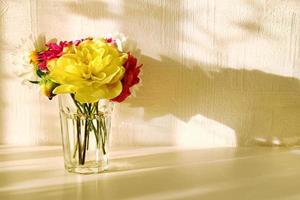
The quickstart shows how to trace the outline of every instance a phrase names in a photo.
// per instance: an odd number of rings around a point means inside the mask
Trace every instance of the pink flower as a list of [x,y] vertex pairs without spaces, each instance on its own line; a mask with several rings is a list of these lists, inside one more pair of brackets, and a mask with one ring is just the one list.
[[111,100],[113,101],[120,102],[124,101],[127,97],[131,95],[131,93],[130,88],[136,84],[137,84],[141,81],[140,80],[138,76],[140,72],[140,67],[141,69],[142,65],[137,66],[137,59],[129,53],[128,54],[128,58],[124,65],[125,70],[125,74],[122,80],[121,80],[123,88],[121,94],[113,99]]
[[78,45],[84,40],[88,39],[90,38],[85,38],[87,39],[83,39],[74,41],[63,41],[59,42],[59,44],[54,43],[50,43],[46,44],[47,50],[40,52],[38,58],[39,62],[38,64],[38,68],[43,71],[47,71],[47,62],[51,60],[52,59],[61,57],[63,53],[63,49],[68,46],[73,44],[77,46]]
[[38,68],[43,71],[47,71],[47,62],[51,60],[51,59],[58,58],[62,55],[63,49],[65,47],[72,44],[73,42],[62,41],[58,44],[54,43],[49,43],[45,45],[48,47],[47,50],[43,51],[39,53],[39,58],[38,56],[39,61]]

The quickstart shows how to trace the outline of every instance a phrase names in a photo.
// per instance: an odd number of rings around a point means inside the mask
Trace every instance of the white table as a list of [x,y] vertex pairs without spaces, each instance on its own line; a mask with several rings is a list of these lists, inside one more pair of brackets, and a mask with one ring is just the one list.
[[169,147],[143,148],[115,150],[111,154],[111,170],[105,173],[94,175],[83,175],[71,174],[64,171],[61,148],[56,146],[30,147],[20,147],[0,146],[0,200],[13,200],[18,199],[27,200],[39,200],[82,199],[86,200],[93,199],[101,200],[106,199],[161,200],[171,199],[238,200],[300,200],[300,149],[274,148],[233,148],[198,150],[181,150]]

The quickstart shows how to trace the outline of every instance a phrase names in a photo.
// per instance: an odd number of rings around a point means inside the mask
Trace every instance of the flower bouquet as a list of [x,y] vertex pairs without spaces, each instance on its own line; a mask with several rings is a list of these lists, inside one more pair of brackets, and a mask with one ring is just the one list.
[[65,166],[68,171],[80,173],[98,173],[108,168],[108,141],[110,133],[111,121],[111,114],[113,106],[113,102],[121,102],[131,95],[131,88],[140,82],[139,76],[141,65],[139,65],[126,38],[122,34],[115,37],[101,38],[96,39],[92,38],[87,38],[74,41],[65,41],[57,42],[54,40],[47,42],[35,44],[35,48],[29,53],[29,58],[31,78],[26,81],[39,85],[41,93],[51,99],[57,95],[59,96],[60,117]]

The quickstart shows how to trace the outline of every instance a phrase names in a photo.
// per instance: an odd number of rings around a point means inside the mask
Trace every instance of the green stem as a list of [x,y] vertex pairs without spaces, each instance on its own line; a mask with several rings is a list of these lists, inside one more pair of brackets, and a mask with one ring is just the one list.
[[[77,130],[77,143],[75,147],[73,155],[76,155],[76,151],[78,150],[79,163],[83,165],[84,165],[86,157],[86,151],[88,150],[89,146],[89,134],[92,129],[94,133],[98,149],[101,141],[101,147],[104,155],[106,155],[105,144],[105,142],[107,138],[107,133],[105,121],[105,116],[101,114],[100,116],[99,113],[98,106],[98,102],[97,102],[92,105],[93,104],[81,104],[77,101],[76,100],[74,94],[71,94],[72,99],[77,108],[79,114],[85,115],[84,139],[83,146],[84,147],[81,146],[80,137],[81,134],[80,117],[76,118]],[[95,126],[92,120],[88,119],[93,115],[97,115],[96,121],[97,125],[97,129]]]
[[81,108],[81,106],[76,100],[74,94],[71,94],[72,99],[74,103],[79,111],[79,112],[83,114],[83,112]]
[[[80,137],[81,127],[80,122],[81,124],[80,117],[81,116],[76,116],[76,120],[77,134],[77,139],[73,154],[74,159],[78,148],[78,155],[79,163],[81,163],[81,150]],[[75,98],[74,94],[71,94],[72,99],[77,108],[77,109],[80,113],[84,113],[83,112],[81,108],[79,103],[75,100]]]
[[78,142],[76,141],[75,147],[73,153],[73,158],[75,158],[78,146]]
[[103,115],[103,119],[102,117],[101,119],[102,128],[104,132],[104,142],[107,138],[107,130],[105,117]]
[[81,128],[80,122],[80,118],[78,118],[76,119],[77,131],[77,136],[78,150],[78,155],[79,163],[83,162],[82,161],[81,153],[81,149],[80,134],[81,131],[80,128],[81,130],[80,126]]
[[102,113],[100,117],[98,107],[98,101],[95,106],[96,106],[96,111],[97,115],[100,119],[97,120],[97,132],[101,138],[102,150],[104,155],[106,155],[105,144],[105,138],[103,134],[102,118],[104,117],[105,118],[103,114],[102,116]]
[[84,165],[85,161],[86,154],[87,142],[88,129],[88,125],[89,119],[85,119],[85,123],[84,134],[84,146],[83,151],[82,160],[81,164]]
[[[91,130],[92,129],[88,128],[87,141],[87,150],[89,150],[89,135],[91,134],[89,134]],[[91,121],[91,123],[92,123],[92,122]]]
[[88,151],[89,147],[89,137],[91,129],[91,125],[89,125],[93,123],[92,120],[89,119],[92,117],[90,106],[91,108],[91,104],[88,104],[87,108],[88,114],[87,118],[86,119],[86,123],[88,123],[87,131],[88,133],[86,135],[87,139],[86,137],[86,143],[87,143],[86,148]]

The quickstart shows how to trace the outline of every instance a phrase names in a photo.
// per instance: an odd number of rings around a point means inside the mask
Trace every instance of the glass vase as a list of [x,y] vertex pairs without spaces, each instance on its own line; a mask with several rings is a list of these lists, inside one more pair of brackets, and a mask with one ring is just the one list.
[[113,102],[106,100],[101,100],[95,103],[81,103],[75,100],[74,95],[59,95],[59,104],[61,127],[64,161],[65,169],[70,172],[85,174],[98,173],[108,169],[108,160],[109,140],[111,128],[111,115],[113,108]]

